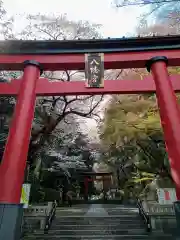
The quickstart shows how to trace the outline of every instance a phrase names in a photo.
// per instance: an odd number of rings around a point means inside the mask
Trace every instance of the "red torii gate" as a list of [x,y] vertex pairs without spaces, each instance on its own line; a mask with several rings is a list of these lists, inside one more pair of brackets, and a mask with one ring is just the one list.
[[[32,121],[33,119],[36,95],[76,95],[126,93],[141,93],[156,92],[162,125],[164,132],[165,139],[170,162],[172,175],[176,186],[177,197],[180,201],[180,113],[179,108],[174,91],[180,92],[180,76],[169,76],[167,66],[178,66],[180,61],[179,37],[162,37],[158,38],[101,40],[50,42],[52,41],[12,41],[0,42],[0,49],[3,54],[0,53],[0,70],[24,70],[24,74],[21,80],[14,80],[10,83],[0,83],[0,95],[17,95],[18,97],[13,118],[11,125],[7,142],[0,168],[0,215],[2,219],[0,231],[0,238],[9,240],[20,239],[17,233],[20,228],[20,222],[19,218],[21,210],[20,200],[22,184],[24,179],[24,172],[26,164]],[[152,77],[147,77],[143,80],[135,81],[131,80],[105,81],[104,88],[87,88],[83,82],[50,82],[46,79],[40,78],[42,71],[47,70],[83,70],[85,67],[85,60],[84,53],[92,53],[95,52],[104,52],[104,69],[141,68],[147,67],[147,70],[152,72]]]

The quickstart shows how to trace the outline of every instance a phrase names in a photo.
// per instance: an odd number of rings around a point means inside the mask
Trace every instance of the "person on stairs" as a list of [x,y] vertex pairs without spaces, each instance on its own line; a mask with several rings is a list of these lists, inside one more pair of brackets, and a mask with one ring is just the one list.
[[70,190],[66,193],[68,205],[70,207],[72,207],[72,201],[74,193],[72,190]]

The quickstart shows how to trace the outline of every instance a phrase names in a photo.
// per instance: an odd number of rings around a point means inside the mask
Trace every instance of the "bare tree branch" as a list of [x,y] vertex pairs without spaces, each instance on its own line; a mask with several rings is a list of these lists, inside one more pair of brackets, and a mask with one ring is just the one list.
[[50,32],[46,30],[41,28],[36,24],[33,26],[40,32],[44,33],[48,35],[49,38],[50,36],[53,40],[57,40],[56,39],[53,35],[52,36]]
[[164,4],[171,3],[177,3],[180,1],[178,0],[139,0],[141,1],[135,0],[115,0],[114,2],[116,6],[117,7],[122,8],[120,7],[133,6],[144,6],[158,4],[162,4],[166,3]]
[[71,78],[71,77],[68,71],[66,69],[65,72],[67,76],[67,81],[69,82]]
[[116,76],[116,79],[118,79],[123,72],[123,70],[122,68]]

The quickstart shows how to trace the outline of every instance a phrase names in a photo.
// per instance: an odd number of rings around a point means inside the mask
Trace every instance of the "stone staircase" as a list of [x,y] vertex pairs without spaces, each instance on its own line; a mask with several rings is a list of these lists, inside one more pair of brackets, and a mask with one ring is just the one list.
[[144,223],[142,221],[138,213],[138,209],[134,207],[130,206],[116,205],[84,205],[76,207],[68,208],[57,208],[56,216],[48,233],[49,234],[44,234],[43,232],[39,231],[29,236],[24,238],[24,240],[47,240],[45,239],[52,240],[99,240],[103,239],[112,240],[119,240],[123,239],[130,240],[165,240],[176,239],[171,236],[173,235],[155,234],[151,234],[146,232]]

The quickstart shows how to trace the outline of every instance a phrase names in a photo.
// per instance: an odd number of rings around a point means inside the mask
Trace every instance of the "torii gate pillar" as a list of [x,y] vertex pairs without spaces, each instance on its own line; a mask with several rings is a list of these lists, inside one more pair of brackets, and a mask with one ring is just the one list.
[[168,58],[161,56],[159,57],[155,57],[151,59],[147,62],[147,70],[152,72],[156,87],[156,93],[159,109],[162,127],[163,128],[166,145],[170,163],[172,176],[175,183],[177,199],[180,200],[180,111],[174,91],[169,76],[167,68]]
[[20,204],[20,200],[21,196],[22,186],[24,179],[24,173],[26,165],[26,161],[27,157],[31,130],[32,121],[34,116],[34,111],[36,96],[36,83],[39,78],[40,74],[40,66],[38,62],[32,61],[24,61],[24,72],[15,110],[10,129],[1,165],[0,166],[0,239],[15,240],[19,240],[21,232],[22,216],[23,211],[22,204]]

